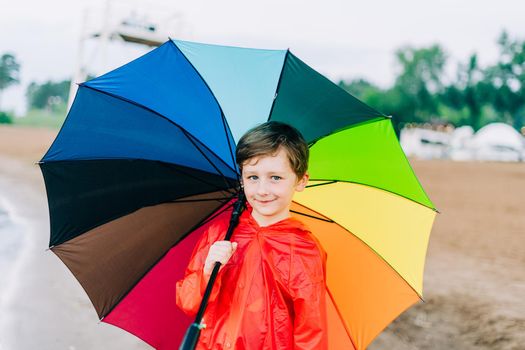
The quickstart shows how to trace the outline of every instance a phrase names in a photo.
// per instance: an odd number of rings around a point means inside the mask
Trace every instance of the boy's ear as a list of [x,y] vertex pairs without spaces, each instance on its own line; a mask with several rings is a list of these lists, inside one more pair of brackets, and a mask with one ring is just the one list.
[[299,179],[296,185],[295,189],[298,193],[299,192],[303,191],[307,184],[309,179],[309,175],[307,171],[303,176],[303,177]]

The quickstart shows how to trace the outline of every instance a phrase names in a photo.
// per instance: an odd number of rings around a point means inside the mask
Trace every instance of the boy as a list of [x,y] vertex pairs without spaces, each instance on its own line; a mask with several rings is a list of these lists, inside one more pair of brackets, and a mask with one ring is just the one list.
[[206,328],[202,330],[197,349],[327,349],[325,268],[326,255],[318,242],[300,221],[290,217],[290,208],[294,192],[304,190],[309,178],[307,171],[308,157],[308,146],[299,132],[294,128],[281,122],[267,122],[248,131],[239,141],[236,152],[236,160],[241,171],[243,188],[247,201],[247,208],[242,214],[230,241],[223,241],[230,219],[214,223],[201,238],[194,251],[184,278],[176,283],[177,305],[188,314],[195,315],[197,311],[208,280],[216,261],[222,264],[204,316]]

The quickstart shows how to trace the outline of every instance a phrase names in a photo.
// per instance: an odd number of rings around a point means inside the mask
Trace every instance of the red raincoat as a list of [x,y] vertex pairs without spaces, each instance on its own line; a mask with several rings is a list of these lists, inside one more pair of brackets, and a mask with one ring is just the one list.
[[[197,349],[247,349],[251,350],[264,349],[280,350],[285,349],[327,349],[327,338],[325,270],[326,254],[318,242],[298,219],[288,218],[266,227],[260,227],[251,215],[251,208],[247,208],[241,216],[238,226],[233,233],[231,241],[238,243],[237,249],[228,262],[219,273],[203,318],[206,328],[202,330]],[[177,305],[189,315],[194,316],[198,310],[206,285],[203,275],[203,266],[211,244],[224,238],[229,222],[225,220],[214,223],[200,239],[194,251],[183,279],[177,282],[176,297]]]

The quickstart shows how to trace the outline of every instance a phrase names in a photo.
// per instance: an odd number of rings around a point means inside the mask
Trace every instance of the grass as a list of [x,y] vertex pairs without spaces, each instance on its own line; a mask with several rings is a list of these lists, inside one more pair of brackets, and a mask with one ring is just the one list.
[[25,116],[13,118],[13,125],[17,126],[21,126],[40,127],[54,129],[59,129],[65,120],[66,114],[65,107],[63,110],[51,111],[37,109],[29,110]]

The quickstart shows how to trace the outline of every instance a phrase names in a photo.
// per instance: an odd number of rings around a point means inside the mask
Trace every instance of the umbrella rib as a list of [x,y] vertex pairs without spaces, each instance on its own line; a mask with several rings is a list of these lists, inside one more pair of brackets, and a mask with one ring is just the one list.
[[[221,115],[223,124],[227,139],[231,157],[232,159],[232,163],[234,164],[236,163],[235,158],[233,152],[232,146],[230,142],[230,138],[228,132],[230,130],[231,130],[227,121],[223,113],[221,108]],[[241,180],[238,172],[236,172],[238,183]]]
[[285,57],[283,61],[283,66],[282,64],[281,70],[276,88],[269,115],[267,121],[269,121],[272,115],[276,100],[281,84],[282,78],[286,64],[287,61],[289,56],[290,51],[288,48],[286,51]]
[[350,332],[348,328],[347,327],[346,323],[343,318],[338,306],[328,286],[326,286],[326,290],[330,299],[331,299],[335,309],[339,317],[342,321],[342,325],[348,336],[354,348],[354,350],[358,349]]
[[[237,193],[229,197],[223,198],[223,202],[221,206],[214,211],[209,215],[197,223],[184,234],[183,234],[179,240],[180,241],[187,237],[187,235],[194,231],[195,230],[199,227],[207,223],[215,218],[222,213],[227,210],[232,206],[233,206],[233,202],[231,200],[237,196]],[[177,242],[168,249],[168,250],[175,246],[178,242]]]
[[332,184],[338,182],[337,180],[332,180],[334,181],[328,181],[323,183],[308,185],[307,184],[306,188],[310,188],[314,187],[327,185]]
[[222,174],[220,174],[222,178],[225,182],[227,186],[225,187],[227,188],[222,188],[215,184],[204,180],[201,178],[190,174],[180,169],[176,169],[174,170],[178,172],[196,180],[204,184],[214,187],[216,190],[225,191],[232,194],[231,190],[230,190],[232,186],[225,181],[226,177]]
[[[86,85],[83,83],[78,85],[80,87],[87,88],[98,92],[117,99],[127,102],[140,108],[142,108],[166,120],[178,128],[182,131],[193,137],[193,135],[180,125],[176,123],[172,120],[166,117],[154,110],[146,106],[121,96],[117,95]],[[203,147],[207,150],[223,163],[227,167],[233,172],[237,174],[237,170],[233,168],[228,164],[212,150],[203,143]]]
[[330,219],[326,219],[311,215],[304,213],[299,212],[294,210],[290,210],[290,212],[292,212],[296,214],[308,217],[322,221],[330,223],[334,223],[334,221]]
[[[223,124],[230,152],[230,156],[232,157],[232,164],[235,164],[235,159],[232,151],[232,147],[230,143],[230,139],[228,134],[228,130],[231,130],[228,124],[228,128],[226,131],[225,117],[223,109],[213,91],[210,87],[207,82],[201,74],[180,48],[178,47],[174,41],[170,37],[170,42],[179,53],[185,58],[187,62],[194,70],[196,74],[200,77],[202,82],[207,88],[209,92],[215,101],[220,111]],[[236,170],[235,172],[237,175],[238,181],[240,181],[239,176]]]
[[[336,225],[357,239],[365,245],[371,250],[383,261],[394,271],[395,271],[398,276],[405,281],[405,282],[422,301],[424,301],[423,297],[419,294],[403,276],[387,261],[373,248],[359,237],[343,226],[335,221],[330,221],[335,225]],[[317,211],[308,207],[300,202],[294,201],[294,202],[303,207],[309,210],[322,216],[325,216],[323,215]]]
[[[412,166],[408,160],[407,156],[403,150],[400,143],[398,142],[397,141],[397,146],[401,151],[401,153],[404,159],[416,181],[419,185],[421,190],[429,202],[434,206],[434,204],[430,199],[430,198],[426,192],[419,179],[416,175],[414,170]],[[438,209],[434,208],[436,212],[440,213]],[[393,124],[391,119],[391,125],[393,129]]]
[[375,122],[381,121],[387,119],[391,119],[391,117],[389,116],[383,116],[381,117],[376,117],[353,124],[347,125],[338,129],[334,130],[333,130],[329,133],[325,135],[322,135],[313,140],[309,141],[308,144],[309,148],[310,148],[315,145],[315,143],[324,138],[343,131]]
[[[221,201],[225,199],[224,197],[219,197],[221,198],[211,198],[199,199],[195,199],[189,200],[191,199],[185,200],[174,200],[170,202],[174,203],[189,203],[196,202],[215,201]],[[231,197],[232,198],[235,196]],[[230,193],[229,191],[228,193]]]
[[[226,203],[230,203],[226,205],[225,205],[219,210],[216,211],[215,214],[214,214],[209,217],[205,219],[200,223],[196,227],[201,226],[208,223],[209,222],[214,219],[225,211],[232,207],[234,203],[230,201],[238,195],[236,194],[226,199],[225,200]],[[189,231],[192,232],[193,230]]]
[[395,195],[404,198],[417,204],[427,208],[438,213],[440,213],[440,211],[435,208],[429,206],[421,203],[415,200],[404,195],[387,189],[372,185],[355,181],[343,180],[321,179],[317,179],[313,178],[315,179],[310,179],[310,181],[325,181],[324,183],[315,185],[307,186],[308,188],[318,186],[332,184],[339,182],[346,183],[350,183],[364,186],[378,189]]
[[187,134],[185,130],[183,130],[183,132],[188,139],[194,146],[210,164],[215,170],[219,173],[226,185],[226,188],[230,188],[230,184],[226,181],[226,177],[216,166],[206,155],[200,148],[193,139],[193,136]]

